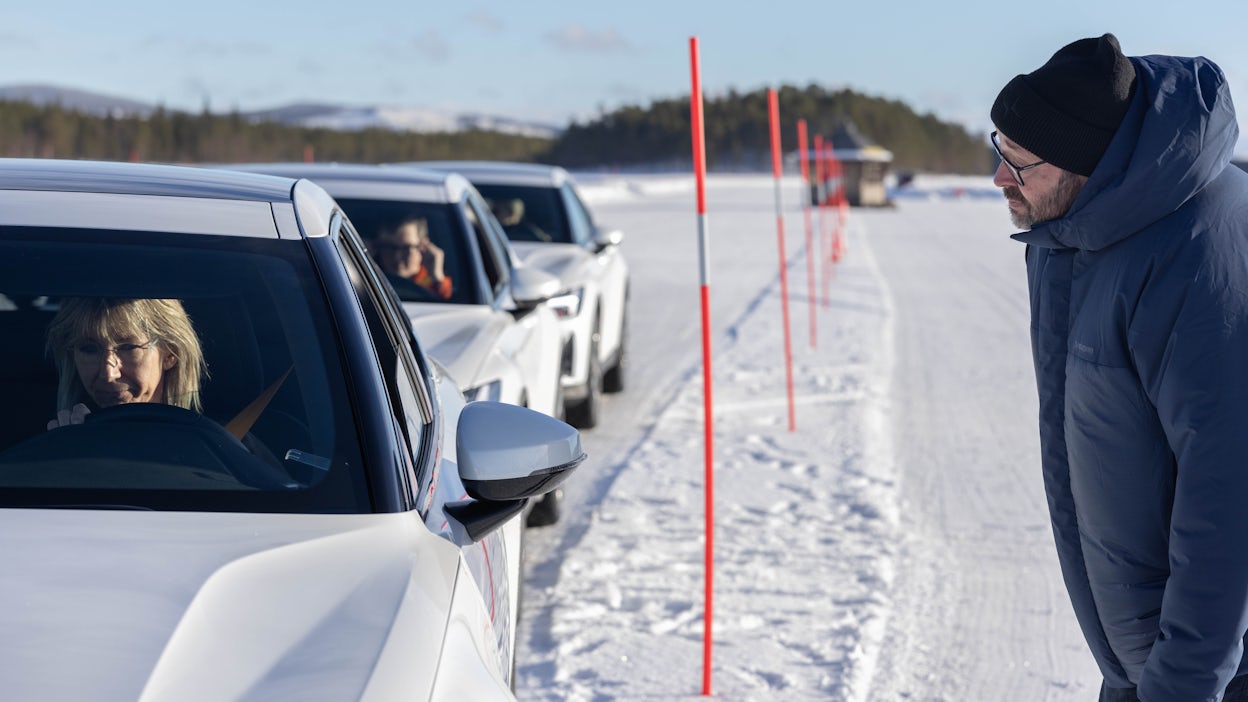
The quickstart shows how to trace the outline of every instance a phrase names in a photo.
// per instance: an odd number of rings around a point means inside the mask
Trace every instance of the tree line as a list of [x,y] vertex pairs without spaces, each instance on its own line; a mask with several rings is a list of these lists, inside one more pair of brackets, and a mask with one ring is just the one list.
[[[991,172],[996,160],[983,135],[970,134],[963,126],[941,121],[932,114],[919,115],[902,102],[864,95],[848,89],[829,91],[815,84],[802,89],[786,85],[777,90],[782,146],[786,153],[797,150],[796,120],[806,119],[809,135],[831,136],[839,124],[852,124],[870,143],[884,147],[894,154],[893,169],[937,173],[976,174]],[[584,124],[573,123],[547,151],[548,160],[574,167],[589,167],[605,165],[668,164],[676,169],[691,166],[689,98],[685,97],[618,109]],[[721,96],[704,97],[704,125],[708,170],[769,170],[771,161],[768,98],[766,89],[745,93],[730,91]]]
[[[584,122],[574,122],[554,139],[482,130],[424,133],[377,128],[347,131],[299,127],[251,120],[238,114],[190,113],[159,108],[148,116],[101,116],[50,105],[0,101],[0,156],[202,163],[316,160],[367,163],[438,159],[483,159],[553,163],[572,168],[691,169],[689,97],[619,108]],[[830,91],[814,84],[803,89],[785,85],[778,92],[784,149],[796,149],[796,119],[806,119],[810,134],[830,135],[838,124],[852,122],[866,138],[894,153],[894,169],[944,173],[987,173],[995,162],[982,137],[930,115],[918,115],[903,103],[864,95],[847,89]],[[707,164],[711,170],[769,170],[770,138],[766,89],[743,93],[731,92],[704,100]]]

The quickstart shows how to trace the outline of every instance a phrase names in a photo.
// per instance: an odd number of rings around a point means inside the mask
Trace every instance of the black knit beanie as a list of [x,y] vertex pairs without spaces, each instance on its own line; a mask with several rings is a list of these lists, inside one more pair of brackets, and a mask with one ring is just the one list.
[[992,121],[1004,135],[1040,158],[1065,170],[1086,176],[1091,174],[1102,157],[1128,108],[1136,83],[1136,73],[1131,61],[1123,54],[1115,35],[1105,33],[1102,37],[1077,40],[1057,51],[1048,62],[1029,74],[1016,76],[1001,90],[991,110]]

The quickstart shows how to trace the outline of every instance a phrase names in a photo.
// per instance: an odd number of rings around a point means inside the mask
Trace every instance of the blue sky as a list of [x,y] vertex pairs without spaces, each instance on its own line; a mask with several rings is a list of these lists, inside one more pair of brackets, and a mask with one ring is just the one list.
[[1149,0],[1103,2],[1058,0],[1016,4],[927,0],[908,2],[771,0],[754,4],[635,0],[625,3],[575,3],[538,0],[397,3],[378,0],[284,2],[221,0],[187,4],[174,0],[117,2],[44,0],[6,3],[0,11],[0,85],[47,83],[97,91],[181,109],[259,109],[300,101],[399,105],[495,113],[561,124],[621,106],[686,95],[690,87],[688,37],[699,36],[704,87],[707,93],[815,83],[901,100],[916,109],[981,130],[996,92],[1016,73],[1031,71],[1069,40],[1113,31],[1128,54],[1166,53],[1207,56],[1220,64],[1232,82],[1232,93],[1248,115],[1248,12],[1239,0],[1205,0],[1187,4]]

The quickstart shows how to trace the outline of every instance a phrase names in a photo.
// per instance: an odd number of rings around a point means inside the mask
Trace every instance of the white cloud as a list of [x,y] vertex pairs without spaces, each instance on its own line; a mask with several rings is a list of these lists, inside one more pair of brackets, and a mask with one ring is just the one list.
[[488,32],[495,33],[501,32],[504,29],[505,25],[501,18],[488,12],[480,11],[469,14],[467,17],[468,22],[473,25]]
[[413,42],[413,46],[422,57],[434,62],[445,62],[450,56],[451,52],[450,45],[438,31],[429,29],[416,36]]
[[626,39],[613,29],[595,31],[578,24],[570,24],[547,33],[546,40],[555,47],[565,50],[581,52],[607,53],[621,51],[626,51],[631,48]]

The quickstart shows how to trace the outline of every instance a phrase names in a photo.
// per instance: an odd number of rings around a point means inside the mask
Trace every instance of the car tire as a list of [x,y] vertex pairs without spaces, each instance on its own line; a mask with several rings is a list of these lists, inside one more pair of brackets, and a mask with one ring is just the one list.
[[604,371],[602,386],[603,391],[607,393],[617,393],[623,391],[626,385],[627,351],[628,334],[627,316],[626,312],[622,315],[618,338],[619,342],[615,360],[612,366]]
[[559,521],[562,494],[562,490],[558,488],[546,494],[534,504],[526,519],[525,527],[540,527],[553,525]]
[[599,354],[599,333],[595,324],[595,329],[588,352],[589,358],[585,394],[581,400],[566,406],[566,412],[569,424],[580,429],[589,429],[595,427],[599,420],[603,378],[603,371]]

